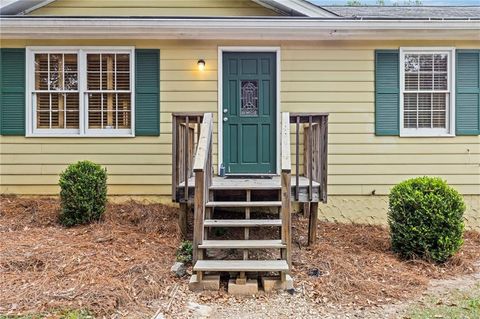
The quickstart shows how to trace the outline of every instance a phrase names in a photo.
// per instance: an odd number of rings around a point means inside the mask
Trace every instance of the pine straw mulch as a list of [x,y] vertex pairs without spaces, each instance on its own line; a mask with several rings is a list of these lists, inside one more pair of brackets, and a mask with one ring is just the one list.
[[[53,309],[88,309],[98,316],[145,317],[152,315],[159,306],[163,307],[165,316],[178,317],[188,299],[222,302],[228,299],[223,291],[198,295],[188,292],[187,278],[177,279],[170,274],[169,270],[175,258],[175,252],[180,242],[177,224],[178,210],[174,207],[158,204],[143,204],[132,201],[124,204],[109,204],[103,221],[95,224],[63,229],[56,221],[59,208],[58,200],[41,198],[31,199],[2,196],[0,211],[0,314],[11,313],[30,313],[46,311]],[[317,303],[364,307],[373,306],[411,298],[425,289],[430,279],[446,278],[474,272],[474,263],[480,259],[480,233],[467,232],[464,246],[459,254],[444,266],[433,265],[422,261],[401,261],[389,251],[388,231],[380,226],[326,223],[319,223],[319,241],[313,248],[305,247],[308,220],[294,215],[293,275],[296,289]]]
[[471,231],[466,232],[464,244],[460,252],[444,265],[437,265],[420,260],[402,261],[390,251],[390,247],[388,230],[384,227],[375,225],[320,223],[318,230],[319,239],[317,244],[312,248],[304,247],[307,238],[308,220],[301,218],[294,222],[294,248],[293,258],[295,283],[305,289],[305,293],[319,303],[330,303],[363,307],[380,305],[410,298],[425,290],[430,279],[440,279],[473,273],[479,271],[476,266],[480,258],[480,233]]
[[180,241],[176,221],[178,212],[175,208],[157,204],[142,205],[132,202],[121,204],[109,204],[103,221],[95,224],[70,228],[64,228],[56,223],[60,203],[55,199],[28,199],[2,196],[0,214],[0,313],[23,313],[47,311],[51,309],[87,309],[98,315],[122,314],[140,312],[153,312],[150,308],[152,302],[165,298],[166,289],[176,283],[169,271]]

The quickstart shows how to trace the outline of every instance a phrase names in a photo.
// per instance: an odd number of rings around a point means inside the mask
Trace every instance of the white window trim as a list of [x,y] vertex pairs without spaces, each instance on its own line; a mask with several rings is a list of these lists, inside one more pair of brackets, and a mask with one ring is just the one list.
[[[135,48],[130,46],[111,46],[107,47],[89,46],[31,46],[26,48],[26,133],[26,137],[135,137]],[[86,57],[87,53],[130,53],[130,61],[131,113],[131,129],[104,130],[98,129],[88,129],[87,102],[86,96],[87,92],[86,65]],[[35,71],[34,55],[38,53],[74,53],[78,54],[78,79],[79,83],[78,87],[79,97],[79,129],[36,129],[35,107],[34,100],[35,80],[33,75]]]
[[[400,74],[400,137],[455,137],[455,65],[455,47],[400,47],[400,54],[399,64]],[[447,110],[448,129],[416,128],[404,128],[404,98],[405,84],[404,80],[405,70],[404,64],[405,54],[411,54],[411,53],[415,54],[430,53],[445,53],[449,55],[448,64],[448,85],[450,94],[449,99],[449,107]]]

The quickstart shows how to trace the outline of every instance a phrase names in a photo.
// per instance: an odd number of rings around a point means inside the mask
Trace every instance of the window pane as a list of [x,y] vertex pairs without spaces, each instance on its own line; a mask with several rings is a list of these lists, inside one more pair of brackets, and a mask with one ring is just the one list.
[[77,59],[77,55],[75,54],[65,54],[64,57],[64,71],[67,72],[72,72],[77,73],[78,71]]
[[127,74],[130,70],[130,61],[129,54],[117,54],[116,57],[116,71],[119,72],[127,72]]
[[405,76],[405,89],[408,90],[418,90],[419,80],[419,75],[416,73],[406,73]]
[[116,90],[130,90],[130,74],[128,73],[117,73],[116,76]]
[[78,90],[78,78],[77,73],[67,73],[65,74],[64,85],[64,90]]
[[432,73],[421,73],[420,76],[420,90],[432,90],[433,84],[433,77]]
[[405,57],[405,72],[418,72],[420,67],[419,64],[419,59],[418,55],[412,54],[406,54]]
[[35,72],[48,72],[48,54],[35,54]]
[[436,93],[434,94],[433,95],[433,105],[432,103],[433,111],[433,117],[432,121],[434,129],[435,128],[445,128],[447,127],[446,123],[447,105],[447,94],[443,93]]
[[443,72],[447,72],[448,70],[448,55],[444,54],[438,54],[434,55],[434,71]]
[[118,128],[123,129],[127,129],[131,128],[130,122],[131,123],[130,117],[131,111],[131,99],[130,94],[118,94]]
[[41,128],[46,129],[50,128],[50,94],[48,93],[38,93],[40,94],[36,94],[36,107],[37,113],[36,111],[37,121],[37,128]]
[[407,128],[416,128],[417,126],[417,114],[416,110],[414,111],[405,111],[404,114],[404,127]]
[[408,93],[404,95],[404,109],[410,111],[416,111],[417,107],[417,94],[415,93]]
[[432,104],[431,98],[431,94],[429,93],[419,93],[418,96],[418,109],[421,110],[425,111],[426,110],[430,111],[431,109],[431,102]]
[[448,74],[446,73],[435,73],[434,77],[434,89],[437,90],[447,90],[448,88],[448,78],[447,80]]
[[35,90],[48,90],[48,74],[47,72],[44,72],[40,73],[35,73]]
[[100,55],[98,54],[88,54],[87,57],[87,89],[90,90],[100,90]]
[[418,128],[431,128],[431,112],[429,111],[419,111],[418,114]]
[[114,59],[114,54],[101,54],[101,66],[102,72],[101,76],[102,78],[101,89],[104,90],[115,90],[114,79],[115,68]]
[[71,93],[73,94],[67,93],[69,94],[65,94],[65,100],[66,106],[65,104],[66,118],[66,128],[71,129],[78,129],[79,127],[79,96],[80,95]]
[[429,54],[428,55],[422,54],[419,58],[419,64],[420,66],[419,71],[424,72],[432,72],[433,70],[433,55]]

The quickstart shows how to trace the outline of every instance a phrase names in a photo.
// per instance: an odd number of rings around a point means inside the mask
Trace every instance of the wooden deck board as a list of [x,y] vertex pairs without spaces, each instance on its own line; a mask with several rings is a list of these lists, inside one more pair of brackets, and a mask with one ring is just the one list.
[[288,263],[284,260],[198,260],[193,269],[195,271],[260,271],[288,271]]
[[[212,182],[210,189],[218,191],[241,191],[245,190],[278,192],[281,187],[280,176],[274,176],[271,178],[244,178],[229,178],[214,176]],[[296,181],[295,175],[292,175],[291,181],[292,197],[292,201],[301,202],[309,202],[309,193],[308,195],[309,182],[308,178],[299,175],[299,196],[298,200],[295,199]],[[312,181],[312,201],[315,202],[320,201],[321,188],[318,182]],[[188,181],[189,195],[189,201],[193,203],[193,197],[195,190],[195,178],[191,177]],[[181,183],[177,188],[176,199],[181,200],[184,196],[184,189],[185,184]]]
[[287,246],[280,240],[204,240],[198,247],[204,249],[206,248],[217,249],[265,249],[284,248]]
[[204,222],[204,227],[253,227],[276,226],[282,226],[281,219],[251,219],[247,220],[243,219],[218,219],[212,220],[207,218]]
[[[275,175],[271,178],[260,178],[256,179],[248,178],[243,179],[241,178],[227,178],[218,176],[214,176],[212,182],[211,188],[214,189],[270,189],[275,188],[280,189],[281,187],[280,176]],[[299,176],[299,183],[300,187],[309,187],[309,179],[303,176]],[[194,188],[195,184],[195,178],[191,177],[188,182],[189,188]],[[296,186],[296,181],[293,175],[291,182],[292,187]],[[312,186],[318,187],[321,185],[317,182],[313,181]],[[184,187],[185,183],[183,182],[179,184],[179,187]]]

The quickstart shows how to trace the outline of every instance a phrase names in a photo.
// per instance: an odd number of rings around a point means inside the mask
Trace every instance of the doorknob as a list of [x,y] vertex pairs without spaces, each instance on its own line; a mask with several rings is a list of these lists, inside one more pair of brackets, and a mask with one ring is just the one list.
[[228,121],[228,117],[224,117],[223,120],[224,122]]
[[224,114],[228,113],[228,109],[226,107],[223,111]]

